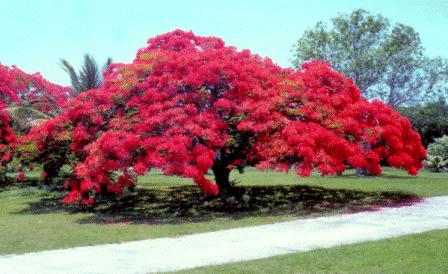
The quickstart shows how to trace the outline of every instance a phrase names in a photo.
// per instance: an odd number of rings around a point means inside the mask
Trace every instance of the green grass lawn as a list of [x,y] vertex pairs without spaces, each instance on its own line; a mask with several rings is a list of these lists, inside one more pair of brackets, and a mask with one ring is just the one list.
[[325,249],[320,249],[312,251],[279,256],[264,259],[200,268],[185,271],[181,273],[211,273],[215,274],[224,273],[243,273],[247,274],[254,273],[357,273],[448,273],[448,230],[438,230],[430,232],[399,237],[395,238]]
[[448,174],[439,174],[422,171],[418,177],[411,177],[400,171],[386,169],[384,176],[372,178],[358,177],[352,173],[343,176],[325,177],[314,175],[309,178],[299,178],[293,174],[287,174],[271,172],[260,172],[249,168],[244,174],[232,173],[232,178],[237,181],[238,196],[222,199],[213,199],[202,194],[188,180],[176,177],[166,177],[157,171],[140,178],[139,187],[134,193],[128,193],[125,197],[114,202],[101,202],[96,210],[88,212],[71,207],[63,207],[60,203],[61,193],[16,185],[0,191],[0,254],[20,253],[43,250],[171,236],[283,221],[299,217],[304,218],[319,215],[335,214],[363,208],[372,204],[398,200],[406,196],[397,192],[411,193],[422,196],[448,195]]
[[99,222],[84,222],[95,215],[93,213],[73,212],[62,209],[44,208],[37,212],[29,211],[30,205],[49,197],[48,193],[39,190],[19,189],[15,188],[7,191],[0,192],[0,254],[20,253],[98,244],[163,237],[168,237],[236,227],[269,223],[291,219],[293,216],[277,216],[249,217],[241,219],[219,218],[200,223],[160,224],[129,224],[123,221]]
[[[369,177],[363,177],[357,176],[353,170],[349,170],[342,176],[320,176],[317,172],[310,177],[299,177],[293,172],[288,173],[276,172],[261,172],[253,168],[247,168],[243,174],[239,174],[236,170],[232,171],[231,176],[231,180],[236,181],[237,185],[249,186],[254,185],[300,185],[319,186],[334,189],[345,189],[367,191],[395,191],[411,193],[421,196],[433,196],[448,195],[448,173],[436,173],[425,170],[420,171],[419,176],[409,176],[405,171],[388,168],[384,168],[383,176]],[[153,171],[150,176],[141,177],[138,184],[147,187],[156,187],[154,188],[184,185],[191,185],[191,180],[177,177],[166,177],[159,171]]]
[[342,176],[329,176],[323,177],[316,173],[309,177],[299,177],[292,172],[288,174],[277,172],[261,172],[251,168],[246,170],[243,174],[239,174],[236,171],[232,172],[232,179],[240,181],[242,185],[283,185],[296,184],[314,186],[319,186],[332,189],[343,189],[367,191],[384,191],[389,192],[394,191],[412,193],[421,196],[433,196],[448,195],[448,173],[436,173],[425,170],[421,171],[418,176],[409,176],[405,171],[388,168],[384,168],[383,176],[373,177],[360,177],[355,174],[354,170],[349,170]]

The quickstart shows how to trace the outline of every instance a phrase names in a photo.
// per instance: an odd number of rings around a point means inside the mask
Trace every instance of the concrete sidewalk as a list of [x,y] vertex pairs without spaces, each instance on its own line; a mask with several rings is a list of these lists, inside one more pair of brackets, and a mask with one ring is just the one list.
[[131,242],[120,244],[112,244],[48,251],[18,255],[0,256],[0,273],[143,273],[165,271],[169,271],[262,258],[289,253],[308,251],[314,249],[381,239],[438,229],[448,228],[448,196],[425,198],[424,202],[411,206],[396,208],[385,208],[379,211],[292,221],[266,225],[189,235],[176,238],[163,238]]

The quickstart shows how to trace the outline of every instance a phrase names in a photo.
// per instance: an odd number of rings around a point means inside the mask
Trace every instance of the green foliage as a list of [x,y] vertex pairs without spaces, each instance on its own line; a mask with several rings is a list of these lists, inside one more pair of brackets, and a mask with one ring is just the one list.
[[444,167],[448,166],[448,159],[446,160],[441,156],[436,156],[428,155],[426,162],[425,160],[425,165],[430,168],[433,168],[435,172],[439,172],[440,170],[446,168]]
[[425,101],[431,101],[441,94],[445,96],[448,89],[448,61],[441,58],[429,59],[423,55],[423,50],[418,33],[410,27],[402,24],[397,24],[391,27],[388,19],[378,15],[373,15],[363,10],[355,10],[351,14],[338,16],[331,20],[331,27],[322,22],[318,22],[315,27],[307,31],[298,41],[296,45],[293,63],[298,69],[303,62],[313,59],[320,59],[330,62],[336,70],[341,71],[351,78],[360,88],[364,96],[368,98],[379,98],[393,107],[418,104]]
[[53,118],[45,113],[36,109],[31,106],[25,104],[23,105],[12,105],[7,108],[7,110],[11,119],[11,125],[15,133],[21,134],[25,134],[29,132],[31,128],[40,124],[47,120]]
[[403,107],[398,110],[403,115],[409,118],[412,123],[414,127],[419,133],[421,135],[423,144],[427,146],[434,141],[435,138],[441,137],[444,135],[448,135],[448,106],[443,99],[438,101],[427,104],[423,106],[407,107]]
[[443,158],[444,159],[448,159],[448,136],[446,135],[444,135],[444,136],[440,138],[436,138],[434,142],[428,146],[428,153],[431,155],[435,156],[439,156]]
[[434,170],[435,172],[439,172],[441,170],[448,170],[448,136],[446,134],[442,137],[434,139],[436,140],[428,146],[428,156],[426,162],[425,160],[425,165],[430,168]]

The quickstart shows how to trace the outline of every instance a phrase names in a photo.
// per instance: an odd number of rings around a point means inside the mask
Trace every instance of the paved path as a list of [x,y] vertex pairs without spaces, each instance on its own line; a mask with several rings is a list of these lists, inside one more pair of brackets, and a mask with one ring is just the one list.
[[120,244],[113,244],[48,251],[18,255],[0,256],[0,273],[142,273],[179,270],[188,268],[269,257],[282,254],[305,251],[314,249],[387,238],[437,229],[448,228],[448,196],[430,198],[419,204],[407,207],[393,208],[386,208],[379,211],[292,221],[266,225],[197,234],[175,238],[163,238],[131,242]]

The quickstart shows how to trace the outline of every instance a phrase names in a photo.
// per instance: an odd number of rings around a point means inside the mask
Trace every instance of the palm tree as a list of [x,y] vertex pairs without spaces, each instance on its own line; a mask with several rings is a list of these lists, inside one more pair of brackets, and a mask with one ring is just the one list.
[[84,62],[82,65],[81,70],[77,73],[72,65],[65,59],[61,59],[62,68],[68,73],[71,79],[72,88],[76,97],[80,93],[90,89],[94,89],[100,87],[102,84],[102,72],[108,69],[113,60],[109,56],[101,71],[99,68],[98,64],[92,56],[88,54],[84,54]]

